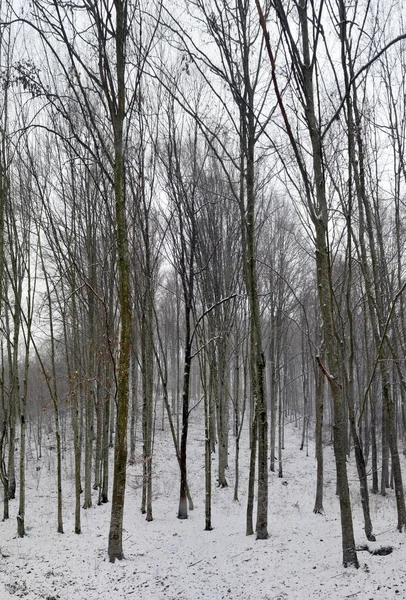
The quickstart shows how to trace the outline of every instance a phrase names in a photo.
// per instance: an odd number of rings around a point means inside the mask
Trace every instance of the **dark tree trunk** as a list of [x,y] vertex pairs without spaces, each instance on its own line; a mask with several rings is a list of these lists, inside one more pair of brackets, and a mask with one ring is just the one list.
[[124,154],[124,124],[126,112],[125,100],[126,86],[125,78],[126,38],[128,32],[127,13],[127,2],[123,0],[115,0],[116,20],[115,42],[116,60],[117,94],[117,108],[111,116],[114,132],[115,151],[114,158],[114,181],[116,238],[118,261],[118,297],[121,314],[121,326],[120,347],[118,363],[118,383],[116,403],[117,407],[117,412],[114,455],[114,469],[113,490],[109,536],[108,551],[110,562],[124,558],[122,538],[126,481],[127,453],[127,432],[129,397],[129,374],[132,340],[132,316],[130,290],[128,234],[126,212]]

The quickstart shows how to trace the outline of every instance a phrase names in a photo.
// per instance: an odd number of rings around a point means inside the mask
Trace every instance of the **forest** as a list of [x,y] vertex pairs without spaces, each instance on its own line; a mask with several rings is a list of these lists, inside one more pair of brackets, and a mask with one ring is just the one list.
[[[244,501],[244,524],[239,533],[265,546],[272,537],[274,514],[271,480],[285,483],[285,451],[293,430],[299,451],[315,459],[311,494],[315,518],[324,519],[326,454],[333,461],[341,566],[359,568],[360,553],[376,541],[373,507],[393,505],[393,545],[406,528],[403,473],[406,450],[406,195],[406,6],[403,0],[43,0],[0,0],[0,479],[4,521],[17,514],[12,526],[18,539],[29,535],[35,472],[48,460],[55,532],[82,534],[89,509],[103,511],[105,555],[116,567],[127,555],[124,521],[130,480],[136,472],[140,495],[137,509],[149,524],[154,520],[157,463],[156,452],[162,431],[168,443],[160,459],[175,462],[177,519],[190,519],[195,504],[204,505],[200,530],[213,531],[213,498],[228,487],[231,502]],[[354,533],[354,494],[361,512],[363,542]],[[202,469],[196,474],[195,440],[201,440]],[[65,496],[68,462],[73,488],[69,503]]]

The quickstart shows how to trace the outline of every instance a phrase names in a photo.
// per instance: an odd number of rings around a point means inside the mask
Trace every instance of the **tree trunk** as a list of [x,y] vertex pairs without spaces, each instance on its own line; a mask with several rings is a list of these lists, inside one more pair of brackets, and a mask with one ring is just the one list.
[[253,520],[254,498],[255,482],[256,459],[257,447],[257,416],[255,407],[252,407],[253,414],[251,426],[251,439],[250,452],[249,475],[248,485],[247,502],[246,525],[246,535],[253,535],[254,531]]
[[133,465],[135,462],[136,436],[136,420],[137,406],[138,384],[138,368],[137,359],[134,353],[131,358],[131,407],[130,430],[130,455],[129,464]]
[[92,465],[93,443],[94,434],[93,431],[93,423],[94,395],[93,391],[94,383],[92,380],[90,383],[91,390],[87,389],[85,393],[85,449],[84,492],[84,497],[83,508],[88,510],[92,505],[92,497],[91,493],[92,487],[91,481],[92,475]]
[[74,441],[74,453],[75,475],[75,520],[74,531],[77,535],[81,533],[81,453],[80,419],[78,397],[77,382],[72,382],[71,385],[75,386],[72,392],[73,399],[72,414],[72,422]]
[[316,514],[324,514],[323,501],[323,481],[324,477],[323,458],[323,423],[324,401],[324,376],[319,368],[315,375],[316,379],[316,398],[315,402],[316,416],[316,426],[315,437],[316,453],[317,469],[316,492],[316,497],[313,512]]
[[270,384],[270,469],[273,473],[275,470],[276,442],[277,393],[277,388],[278,384],[277,375],[277,363],[275,338],[276,334],[275,319],[272,319],[271,326],[271,332],[270,334],[271,338],[269,352],[269,360],[270,364],[268,369]]
[[[153,390],[154,376],[153,363],[154,359],[153,340],[153,293],[150,282],[151,276],[150,270],[147,268],[147,280],[145,294],[145,303],[143,307],[143,314],[141,318],[141,344],[142,366],[143,400],[143,415],[142,419],[143,439],[143,495],[142,512],[146,514],[146,521],[153,521],[152,510],[152,447],[153,425]],[[150,250],[146,249],[146,255]]]
[[225,381],[227,366],[227,362],[226,358],[227,352],[227,344],[225,340],[221,339],[218,344],[218,356],[216,372],[216,382],[218,414],[217,422],[218,428],[218,485],[223,488],[228,486],[225,472],[228,467],[228,402],[226,398],[226,389]]
[[109,466],[109,439],[110,419],[111,405],[110,393],[108,390],[104,399],[103,422],[103,433],[102,456],[102,481],[101,492],[99,502],[102,503],[107,503],[108,501]]
[[191,358],[190,331],[190,318],[191,308],[186,306],[185,308],[186,314],[186,342],[184,364],[183,389],[182,394],[182,424],[180,446],[180,492],[178,514],[179,519],[188,519],[187,498],[187,444],[189,420],[190,382]]
[[312,210],[312,216],[315,229],[315,240],[317,283],[325,351],[329,373],[326,373],[330,386],[333,402],[334,423],[333,428],[333,439],[340,506],[342,539],[343,564],[359,567],[355,546],[352,515],[346,461],[345,432],[346,427],[345,418],[345,406],[343,394],[343,387],[340,381],[340,353],[338,341],[335,334],[334,317],[335,306],[331,278],[331,261],[328,242],[328,211],[323,166],[323,154],[321,133],[317,122],[314,98],[313,66],[310,59],[310,44],[308,26],[307,8],[306,3],[298,7],[300,22],[302,27],[303,61],[302,71],[303,77],[303,90],[305,98],[305,113],[313,154],[313,171],[315,183],[316,199],[316,211]]
[[112,117],[114,132],[114,179],[116,239],[118,260],[118,297],[121,313],[121,324],[120,347],[118,365],[117,412],[114,457],[114,477],[108,549],[109,561],[113,562],[124,558],[122,539],[126,480],[127,454],[127,433],[129,394],[129,374],[132,339],[132,320],[129,266],[128,234],[126,212],[124,150],[124,123],[126,112],[125,100],[126,90],[125,73],[126,37],[128,32],[127,11],[127,2],[123,0],[115,0],[116,26],[115,36],[117,91],[117,108]]
[[[206,368],[207,355],[205,359],[199,359],[201,378],[203,388],[204,400],[204,420],[205,442],[205,531],[212,531],[212,470],[211,451],[210,428],[210,394],[208,393],[207,378],[207,366]],[[209,369],[211,372],[210,364],[209,362]]]
[[396,503],[397,507],[398,523],[397,527],[400,532],[406,530],[406,513],[400,459],[398,450],[395,415],[395,410],[389,377],[383,377],[383,400],[386,408],[387,422],[387,428],[388,442],[390,450],[392,463],[392,472],[394,480]]
[[386,496],[386,489],[389,488],[389,451],[388,436],[387,432],[388,426],[387,419],[388,421],[388,414],[384,399],[384,385],[382,381],[382,386],[381,423],[381,483],[380,492],[382,496]]
[[378,471],[378,457],[377,446],[376,423],[376,399],[371,400],[371,437],[372,459],[372,493],[376,494],[379,492]]

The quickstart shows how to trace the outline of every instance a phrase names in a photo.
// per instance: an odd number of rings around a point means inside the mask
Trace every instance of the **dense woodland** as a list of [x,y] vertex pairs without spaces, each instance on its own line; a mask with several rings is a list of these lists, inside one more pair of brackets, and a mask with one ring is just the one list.
[[[18,503],[17,536],[25,536],[30,496],[25,484],[26,459],[33,450],[40,459],[46,443],[56,455],[56,529],[64,533],[62,472],[66,453],[73,452],[75,470],[75,533],[81,533],[81,519],[94,500],[111,503],[111,520],[105,525],[109,561],[124,558],[123,521],[127,465],[136,462],[136,443],[142,439],[142,511],[150,522],[153,518],[154,431],[169,427],[179,467],[179,519],[186,519],[193,508],[193,490],[188,485],[188,429],[190,416],[198,413],[205,442],[205,530],[211,530],[212,486],[228,487],[228,465],[235,465],[234,500],[239,498],[240,436],[249,434],[250,450],[246,533],[262,540],[270,536],[268,483],[269,469],[283,477],[284,425],[294,421],[301,427],[303,452],[309,435],[315,436],[317,466],[314,512],[323,514],[323,446],[333,443],[341,519],[343,564],[357,567],[346,457],[355,456],[367,540],[375,539],[368,497],[394,488],[399,532],[406,530],[406,514],[401,457],[406,448],[406,284],[405,261],[406,6],[403,1],[333,0],[33,0],[26,2],[0,0],[0,366],[0,469],[5,520],[9,515],[9,501]],[[212,472],[212,453],[218,454],[218,471]]]

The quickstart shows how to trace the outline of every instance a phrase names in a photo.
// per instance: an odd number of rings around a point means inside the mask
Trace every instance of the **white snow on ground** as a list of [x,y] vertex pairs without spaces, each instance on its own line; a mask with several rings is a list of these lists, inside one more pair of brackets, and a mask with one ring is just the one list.
[[[41,460],[30,458],[27,469],[27,498],[26,521],[28,533],[22,540],[16,537],[17,501],[11,502],[11,519],[0,524],[0,599],[91,600],[300,600],[323,599],[386,600],[406,598],[406,569],[405,534],[397,533],[394,492],[390,490],[387,497],[371,496],[372,517],[377,540],[370,548],[393,545],[393,553],[387,556],[373,556],[367,552],[359,552],[360,570],[341,567],[341,540],[332,451],[330,446],[325,451],[325,516],[313,514],[316,467],[313,441],[309,442],[309,455],[299,450],[300,432],[291,425],[286,427],[283,480],[274,473],[269,473],[269,540],[259,541],[245,535],[245,522],[248,454],[246,446],[242,447],[241,466],[240,503],[233,502],[233,439],[230,435],[229,488],[219,489],[213,484],[213,531],[204,531],[204,443],[202,429],[194,424],[190,432],[189,455],[189,478],[195,506],[187,521],[177,520],[179,476],[169,431],[156,431],[154,470],[154,522],[148,523],[140,512],[140,463],[129,467],[124,536],[125,560],[110,565],[107,556],[107,542],[111,504],[97,506],[82,512],[83,534],[73,534],[73,476],[71,455],[65,456],[64,507],[65,535],[56,533],[56,493],[54,451],[49,450]],[[367,544],[363,531],[358,488],[352,456],[349,462],[356,540],[357,544]]]

